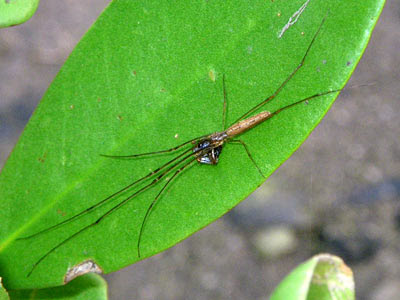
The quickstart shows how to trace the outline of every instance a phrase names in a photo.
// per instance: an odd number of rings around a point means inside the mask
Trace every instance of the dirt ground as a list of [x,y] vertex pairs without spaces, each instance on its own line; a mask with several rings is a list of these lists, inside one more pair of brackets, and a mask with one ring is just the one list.
[[[400,110],[400,1],[388,0],[366,51],[349,84],[375,83],[375,85],[343,92],[324,119],[298,151],[256,192],[225,216],[173,248],[151,258],[106,276],[111,299],[265,299],[279,281],[294,267],[315,254],[322,252],[334,253],[342,257],[354,271],[358,299],[374,300],[383,299],[399,299],[400,286],[400,119],[397,114]],[[42,1],[34,18],[24,25],[0,30],[0,166],[2,166],[34,109],[68,55],[108,2],[104,0],[82,2],[72,0],[68,1]],[[263,239],[276,239],[275,247],[264,247]]]

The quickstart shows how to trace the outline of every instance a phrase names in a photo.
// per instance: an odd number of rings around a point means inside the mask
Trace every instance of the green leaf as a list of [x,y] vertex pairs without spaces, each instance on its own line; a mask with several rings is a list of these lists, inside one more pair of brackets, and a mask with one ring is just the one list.
[[0,27],[7,27],[20,24],[30,19],[35,12],[39,4],[39,0],[0,0]]
[[[202,228],[224,214],[255,190],[264,181],[241,146],[228,144],[224,147],[218,166],[196,164],[182,172],[166,189],[146,222],[140,247],[143,257],[137,256],[137,244],[140,227],[148,207],[165,183],[165,179],[109,215],[98,224],[72,238],[43,259],[28,277],[33,265],[58,244],[97,219],[112,207],[140,188],[143,184],[124,193],[105,206],[66,225],[27,240],[16,240],[63,221],[95,204],[174,157],[170,154],[130,160],[105,158],[99,154],[120,155],[161,150],[222,129],[223,73],[226,79],[229,124],[275,91],[300,62],[315,33],[326,15],[326,20],[302,68],[275,99],[263,108],[272,111],[308,96],[342,87],[354,69],[364,50],[383,5],[383,0],[348,2],[339,0],[310,2],[295,23],[279,37],[292,15],[301,8],[305,1],[224,1],[158,2],[120,0],[112,2],[80,42],[58,74],[28,124],[0,176],[0,219],[5,220],[0,229],[0,265],[8,288],[45,287],[64,284],[67,271],[82,262],[93,261],[98,271],[111,272],[168,248]],[[240,136],[264,174],[269,175],[295,151],[321,119],[332,103],[335,95],[330,94],[293,107]]]
[[91,273],[77,278],[72,281],[65,286],[45,289],[23,290],[16,290],[10,291],[11,300],[36,300],[34,299],[42,300],[46,299],[73,300],[77,300],[81,299],[84,300],[91,299],[102,300],[108,299],[107,294],[107,282],[99,275]]
[[296,268],[280,283],[271,296],[270,300],[354,300],[355,298],[354,280],[352,272],[344,263],[342,259],[336,256],[325,254],[321,254],[313,257]]

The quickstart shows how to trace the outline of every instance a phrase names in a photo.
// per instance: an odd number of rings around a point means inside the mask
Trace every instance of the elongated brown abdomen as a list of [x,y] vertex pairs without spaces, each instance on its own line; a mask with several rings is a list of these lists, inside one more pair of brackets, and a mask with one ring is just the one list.
[[246,131],[261,123],[267,119],[271,116],[271,112],[265,111],[246,119],[234,124],[225,131],[228,137],[233,137]]

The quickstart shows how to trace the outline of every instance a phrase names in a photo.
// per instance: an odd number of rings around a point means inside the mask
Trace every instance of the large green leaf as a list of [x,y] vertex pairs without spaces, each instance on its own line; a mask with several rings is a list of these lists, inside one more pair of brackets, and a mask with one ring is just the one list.
[[[32,265],[62,240],[95,220],[138,188],[125,193],[108,205],[67,225],[27,240],[16,240],[62,221],[87,208],[172,158],[168,155],[128,160],[104,158],[99,154],[129,154],[165,149],[198,136],[221,130],[223,96],[222,77],[225,73],[228,98],[228,124],[273,92],[297,66],[322,20],[328,16],[302,68],[279,95],[264,109],[273,110],[315,93],[341,88],[349,78],[364,50],[383,5],[384,0],[352,1],[195,1],[185,2],[113,1],[75,49],[48,90],[26,128],[0,176],[0,211],[1,225],[0,266],[7,288],[47,287],[62,284],[68,269],[87,260],[94,261],[103,272],[111,272],[170,247],[224,214],[253,191],[264,181],[240,145],[226,145],[217,166],[194,165],[179,175],[166,190],[147,221],[141,244],[142,258],[137,255],[137,242],[140,227],[147,208],[161,188],[164,180],[107,217],[97,225],[83,232],[61,246],[40,262],[28,278]],[[295,151],[321,119],[335,99],[333,94],[294,107],[242,135],[252,155],[264,174],[269,175]],[[279,37],[289,19],[305,2],[307,6],[295,23]]]
[[39,4],[39,0],[0,0],[0,27],[6,27],[15,25],[20,24],[27,21],[35,12]]

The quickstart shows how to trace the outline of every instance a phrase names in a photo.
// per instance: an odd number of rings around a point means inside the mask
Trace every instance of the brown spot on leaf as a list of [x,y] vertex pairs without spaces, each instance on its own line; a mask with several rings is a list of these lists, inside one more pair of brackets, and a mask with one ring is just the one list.
[[66,215],[66,213],[60,209],[57,209],[57,214],[64,216]]
[[39,162],[44,163],[47,155],[47,152],[45,152],[42,157],[39,157],[38,160]]

